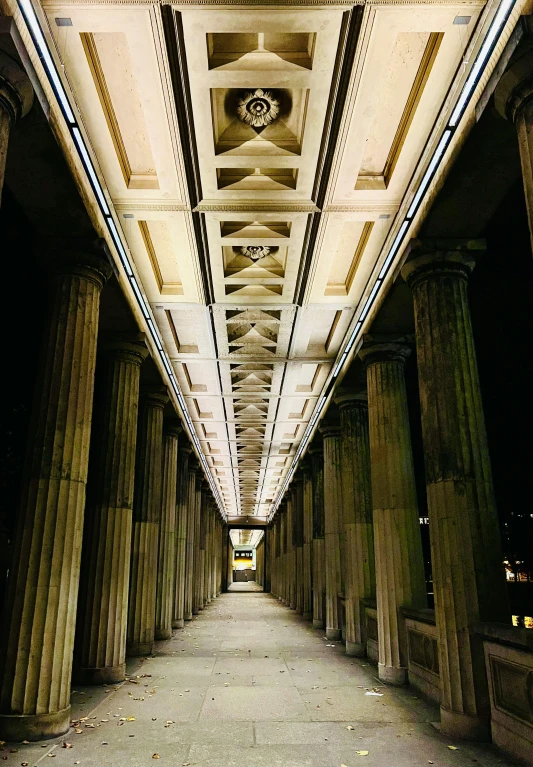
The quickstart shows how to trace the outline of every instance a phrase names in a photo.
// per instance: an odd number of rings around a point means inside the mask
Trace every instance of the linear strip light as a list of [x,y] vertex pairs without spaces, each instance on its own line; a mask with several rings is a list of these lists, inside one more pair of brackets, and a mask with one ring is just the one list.
[[17,0],[18,4],[27,26],[40,59],[67,125],[106,224],[108,232],[115,247],[160,358],[167,373],[172,389],[176,396],[182,416],[187,423],[188,429],[214,496],[217,501],[222,517],[226,520],[225,509],[188,411],[169,359],[164,349],[148,303],[145,299],[141,285],[135,276],[123,238],[116,225],[83,136],[37,17],[30,0]]
[[473,66],[461,90],[459,97],[446,125],[429,163],[420,181],[410,205],[397,233],[390,246],[382,267],[361,309],[356,324],[340,357],[334,368],[330,379],[301,440],[290,469],[274,503],[269,519],[273,518],[296,470],[298,461],[311,437],[315,425],[329,396],[333,389],[337,378],[347,361],[350,352],[356,342],[360,338],[364,321],[375,303],[396,256],[404,244],[405,236],[419,209],[422,201],[439,167],[447,149],[482,75],[485,66],[494,50],[497,40],[513,9],[516,0],[503,0],[493,18],[485,38],[478,52]]

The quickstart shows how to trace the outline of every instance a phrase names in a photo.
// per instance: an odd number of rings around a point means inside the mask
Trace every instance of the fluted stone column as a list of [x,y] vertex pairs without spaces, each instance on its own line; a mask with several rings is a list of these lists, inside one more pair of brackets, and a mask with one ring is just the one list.
[[444,732],[465,738],[488,739],[490,735],[490,711],[482,641],[474,627],[480,621],[510,623],[510,611],[483,410],[467,294],[469,276],[475,264],[475,258],[485,246],[483,241],[422,241],[413,241],[409,259],[402,272],[413,291],[416,329],[417,352],[434,586],[436,619],[439,636],[441,687],[441,725]]
[[193,586],[194,582],[195,542],[196,502],[196,478],[199,467],[198,461],[194,455],[189,459],[188,476],[187,501],[187,536],[186,555],[185,578],[184,617],[185,621],[192,620],[193,614]]
[[313,595],[313,628],[325,628],[325,595],[326,591],[325,578],[325,542],[324,537],[325,533],[324,512],[324,457],[322,440],[315,438],[310,447],[309,452],[311,460],[313,493],[313,538],[312,561]]
[[143,335],[115,334],[100,342],[102,375],[97,377],[100,381],[91,448],[91,466],[85,515],[84,539],[76,631],[75,678],[80,684],[109,684],[124,681],[125,675],[127,613],[130,570],[130,562],[140,368],[148,354]]
[[208,523],[208,517],[206,491],[206,482],[202,477],[200,503],[199,540],[199,571],[198,575],[199,579],[198,590],[198,609],[201,610],[205,607],[205,591],[206,569],[207,552],[206,547]]
[[202,493],[203,473],[199,466],[199,471],[196,477],[194,513],[194,557],[193,580],[193,600],[192,607],[193,615],[198,615],[203,607],[202,600],[202,578],[203,572],[202,539],[201,541],[202,533]]
[[146,656],[152,653],[155,634],[156,591],[158,564],[158,552],[162,494],[163,426],[163,409],[169,398],[164,387],[152,387],[144,390],[141,395],[141,407],[139,421],[133,513],[133,526],[127,638],[127,656]]
[[176,570],[176,505],[179,434],[183,431],[178,421],[171,421],[164,424],[163,437],[163,462],[161,516],[159,532],[159,549],[157,579],[155,631],[155,640],[169,640],[172,636],[172,615],[174,600],[174,589]]
[[281,573],[280,577],[281,585],[281,590],[280,599],[283,604],[288,606],[289,602],[288,597],[287,557],[287,501],[286,496],[282,501],[279,508],[280,520],[280,547]]
[[340,410],[341,435],[342,514],[344,531],[346,634],[346,654],[361,657],[366,654],[366,625],[363,599],[375,599],[375,572],[369,442],[368,431],[368,410],[366,394],[342,388],[334,399]]
[[302,612],[304,620],[312,620],[313,616],[313,599],[312,566],[313,522],[313,491],[311,463],[308,457],[302,463],[302,476],[303,480],[302,499],[303,548],[302,553]]
[[[533,50],[530,39],[525,39],[513,56],[513,63],[501,78],[494,92],[494,101],[496,108],[504,118],[508,119],[514,124],[517,134],[526,204],[527,208],[530,233],[530,238],[533,244]],[[521,22],[525,22],[527,17],[522,17]]]
[[0,51],[0,204],[3,188],[10,130],[16,121],[26,115],[31,109],[33,102],[33,91],[30,81],[25,72],[15,61],[2,51]]
[[176,546],[174,603],[172,629],[179,629],[184,627],[185,613],[185,580],[187,545],[187,493],[189,481],[189,471],[188,466],[192,448],[188,442],[184,445],[179,447],[178,460],[176,502]]
[[340,438],[340,426],[335,422],[325,418],[320,427],[320,432],[323,436],[324,454],[324,504],[326,607],[326,635],[328,639],[337,640],[342,638],[342,620],[339,595],[343,592],[342,573],[341,567],[342,557],[341,517],[342,513],[342,504]]
[[278,575],[279,561],[279,513],[275,518],[271,527],[272,539],[272,544],[270,548],[271,562],[271,592],[274,597],[279,597]]
[[205,524],[205,550],[204,573],[204,587],[203,591],[204,597],[204,605],[209,604],[211,600],[211,584],[212,580],[211,565],[211,541],[212,537],[211,528],[212,513],[210,500],[208,496],[209,492],[209,486],[207,485],[205,492],[205,513],[206,517]]
[[303,544],[304,540],[303,521],[303,477],[301,472],[297,472],[293,482],[293,529],[294,551],[295,579],[295,608],[298,613],[303,615]]
[[369,340],[362,348],[360,355],[367,365],[368,404],[376,579],[376,590],[379,658],[378,667],[379,678],[386,683],[401,685],[407,681],[407,651],[404,623],[399,614],[400,606],[427,607],[426,589],[407,404],[404,367],[411,348],[403,342],[376,343]]
[[64,734],[68,729],[70,718],[70,689],[91,424],[100,296],[104,284],[111,274],[111,268],[101,252],[83,250],[62,255],[52,283],[50,314],[43,342],[29,437],[18,530],[14,549],[13,568],[10,574],[0,650],[0,737],[11,741],[32,740]]
[[286,564],[287,592],[288,606],[292,609],[296,609],[296,555],[294,522],[295,514],[295,498],[294,485],[287,492],[286,516],[287,520],[287,545]]

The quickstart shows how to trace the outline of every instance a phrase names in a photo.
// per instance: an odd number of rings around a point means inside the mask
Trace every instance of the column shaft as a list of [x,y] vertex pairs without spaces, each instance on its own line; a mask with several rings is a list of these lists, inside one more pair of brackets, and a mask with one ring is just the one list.
[[29,79],[23,69],[12,59],[2,51],[0,51],[0,204],[2,194],[10,131],[16,120],[26,115],[29,111],[33,103],[33,91]]
[[201,526],[202,486],[203,478],[201,468],[196,478],[195,494],[194,513],[194,559],[193,582],[193,598],[192,609],[193,615],[198,615],[202,608],[202,588],[203,558],[201,546]]
[[168,399],[165,388],[153,388],[142,393],[136,465],[136,479],[133,509],[133,527],[127,639],[127,656],[144,656],[152,653],[155,634],[156,586],[157,582],[159,532],[161,513],[163,426],[163,409]]
[[339,427],[329,425],[326,420],[320,427],[324,445],[324,523],[326,599],[326,637],[335,640],[341,639],[342,631],[342,618],[340,601],[339,597],[343,590],[341,566],[341,551],[342,547],[341,528],[342,501],[341,480],[340,431]]
[[410,350],[407,346],[397,343],[364,345],[361,354],[367,364],[368,402],[375,555],[379,658],[378,671],[380,679],[391,684],[403,685],[407,679],[407,651],[404,624],[398,611],[401,606],[425,607],[427,602],[418,510],[416,494],[404,373],[404,366]]
[[70,691],[90,434],[91,428],[98,320],[101,289],[112,272],[107,262],[97,254],[73,253],[59,269],[53,283],[50,318],[44,338],[40,363],[39,389],[34,402],[18,528],[9,582],[0,659],[1,680],[0,695],[0,731],[7,740],[35,740],[65,733],[70,726]]
[[129,585],[133,502],[140,368],[148,353],[141,335],[137,337],[115,335],[104,342],[97,376],[98,392],[91,450],[91,472],[89,477],[76,631],[75,678],[81,684],[109,684],[123,681],[125,673],[127,610]]
[[194,582],[195,542],[196,500],[196,476],[198,468],[196,459],[191,457],[189,464],[187,496],[187,534],[186,557],[185,576],[184,617],[185,621],[192,620],[193,614],[193,586]]
[[422,422],[425,455],[436,617],[439,636],[441,690],[441,724],[444,732],[466,738],[485,739],[490,738],[490,710],[482,640],[474,628],[479,621],[510,622],[510,613],[488,447],[467,294],[468,278],[475,262],[473,249],[484,247],[483,241],[414,241],[410,260],[402,271],[413,290]]

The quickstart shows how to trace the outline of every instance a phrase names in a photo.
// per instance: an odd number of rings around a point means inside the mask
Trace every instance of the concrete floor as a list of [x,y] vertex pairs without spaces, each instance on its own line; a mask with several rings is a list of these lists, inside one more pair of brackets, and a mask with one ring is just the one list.
[[332,643],[268,594],[253,593],[251,584],[248,593],[229,593],[218,598],[170,641],[159,643],[154,657],[129,663],[129,681],[116,687],[78,688],[72,694],[73,713],[80,723],[67,736],[43,743],[2,747],[0,755],[6,765],[47,765],[49,757],[55,759],[54,767],[147,767],[156,763],[170,767],[411,767],[433,764],[437,767],[510,767],[513,763],[488,746],[475,746],[441,735],[431,723],[438,721],[438,711],[411,690],[379,686],[373,665],[344,655],[341,643]]

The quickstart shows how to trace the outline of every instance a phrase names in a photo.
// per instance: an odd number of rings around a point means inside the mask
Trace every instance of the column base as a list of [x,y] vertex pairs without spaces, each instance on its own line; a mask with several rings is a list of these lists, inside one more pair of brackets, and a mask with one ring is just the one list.
[[337,641],[341,639],[341,635],[342,633],[340,629],[332,628],[326,628],[326,638],[330,640],[333,640]]
[[180,629],[184,628],[184,619],[178,619],[180,620],[176,620],[172,621],[172,628],[175,629]]
[[171,630],[164,630],[156,629],[155,632],[155,639],[158,640],[162,641],[169,640],[172,638],[172,634]]
[[57,737],[66,734],[70,727],[71,706],[57,712],[31,715],[19,714],[0,714],[0,734],[7,742],[35,741]]
[[366,645],[361,644],[361,643],[346,641],[346,655],[353,657],[366,657]]
[[123,682],[125,678],[126,663],[122,663],[112,667],[90,668],[76,668],[74,672],[74,678],[77,684],[84,685],[98,685],[113,684]]
[[380,680],[388,684],[396,686],[404,686],[407,682],[407,669],[404,667],[390,667],[380,663],[378,663],[378,676]]
[[190,614],[189,614],[184,617],[184,621],[191,621],[193,617],[192,613]]
[[325,625],[325,621],[321,619],[317,619],[313,618],[313,623],[312,621],[313,628],[320,629],[324,629]]
[[306,620],[312,620],[313,615],[312,614],[311,612],[304,612],[303,615],[303,619]]
[[140,657],[150,655],[152,655],[153,651],[153,643],[133,643],[127,645],[126,655],[130,657]]
[[491,742],[491,734],[490,721],[488,717],[480,716],[473,716],[460,712],[456,712],[440,707],[441,723],[441,732],[461,739],[482,742]]

